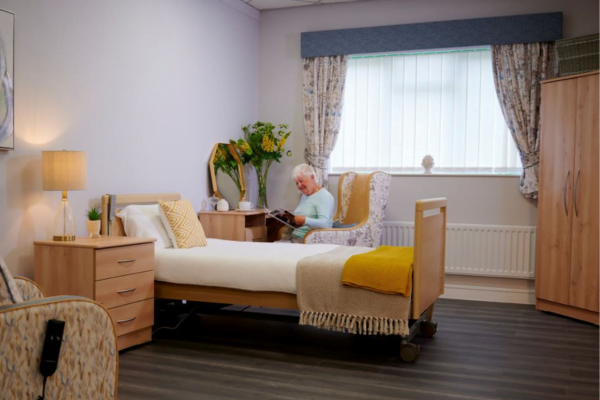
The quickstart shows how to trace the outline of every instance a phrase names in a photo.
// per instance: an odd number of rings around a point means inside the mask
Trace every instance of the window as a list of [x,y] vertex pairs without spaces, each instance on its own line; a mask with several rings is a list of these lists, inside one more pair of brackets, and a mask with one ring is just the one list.
[[351,56],[348,62],[342,122],[339,136],[330,160],[330,169],[332,173],[350,170],[383,170],[391,172],[422,172],[421,162],[424,155],[431,154],[435,161],[434,171],[441,173],[521,173],[520,158],[501,111],[494,86],[490,48],[470,48],[428,52],[381,55]]

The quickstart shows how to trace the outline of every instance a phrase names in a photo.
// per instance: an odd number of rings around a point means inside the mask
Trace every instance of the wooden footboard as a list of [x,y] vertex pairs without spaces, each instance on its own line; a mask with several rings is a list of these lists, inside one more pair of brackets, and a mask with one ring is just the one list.
[[435,199],[417,200],[415,209],[414,256],[413,279],[412,310],[412,318],[417,318],[426,310],[431,307],[437,298],[444,293],[445,257],[446,211],[446,198],[436,198]]

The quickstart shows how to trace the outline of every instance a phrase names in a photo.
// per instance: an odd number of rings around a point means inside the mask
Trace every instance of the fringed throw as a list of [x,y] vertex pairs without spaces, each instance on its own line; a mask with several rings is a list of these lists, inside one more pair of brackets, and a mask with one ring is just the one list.
[[410,298],[394,295],[384,294],[359,288],[345,287],[340,283],[343,268],[348,258],[356,254],[365,253],[373,249],[362,247],[345,247],[341,246],[329,252],[303,258],[297,264],[297,296],[300,313],[300,324],[314,326],[318,328],[357,334],[374,335],[407,335],[409,331],[408,326],[408,321],[410,309]]
[[304,311],[300,311],[300,325],[310,325],[318,328],[354,334],[371,335],[405,335],[409,329],[407,320],[398,320],[374,317],[365,317],[331,313],[326,312]]

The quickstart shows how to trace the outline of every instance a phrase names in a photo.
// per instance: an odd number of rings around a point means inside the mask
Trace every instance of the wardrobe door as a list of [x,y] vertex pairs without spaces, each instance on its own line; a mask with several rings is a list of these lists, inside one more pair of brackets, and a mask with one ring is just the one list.
[[569,304],[571,251],[572,199],[572,191],[574,155],[577,84],[576,78],[567,80],[551,82],[542,85],[540,151],[537,240],[536,247],[536,297],[542,299],[563,304]]
[[599,254],[598,250],[599,236],[599,164],[598,160],[599,152],[599,119],[598,114],[599,100],[598,93],[599,79],[597,75],[578,78],[576,130],[573,199],[573,219],[572,232],[570,305],[581,308],[598,312],[599,308],[598,296],[599,264]]

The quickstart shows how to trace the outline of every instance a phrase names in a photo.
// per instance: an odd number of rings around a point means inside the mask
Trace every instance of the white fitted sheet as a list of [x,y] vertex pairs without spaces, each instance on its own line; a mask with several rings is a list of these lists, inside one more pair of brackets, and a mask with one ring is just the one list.
[[188,249],[160,248],[155,248],[155,280],[173,283],[232,288],[253,291],[270,291],[296,294],[296,265],[301,258],[326,252],[338,247],[337,245],[323,244],[314,244],[306,245],[286,243],[241,242],[213,239],[208,239],[208,245],[204,247],[196,247]]

